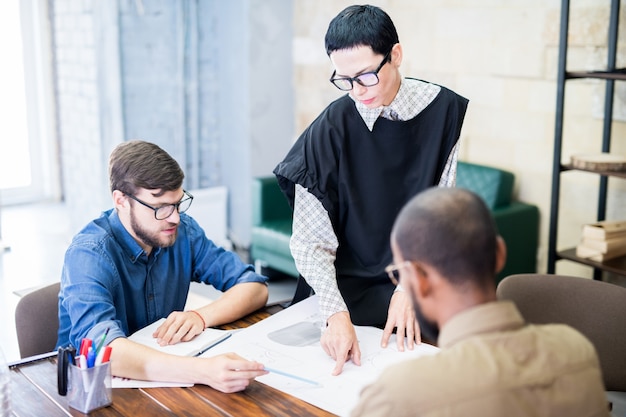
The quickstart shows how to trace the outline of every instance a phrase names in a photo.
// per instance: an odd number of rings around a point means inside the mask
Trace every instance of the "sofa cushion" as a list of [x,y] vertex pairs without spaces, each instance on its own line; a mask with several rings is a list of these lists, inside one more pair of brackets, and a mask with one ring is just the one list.
[[459,161],[458,160],[457,169],[456,187],[467,189],[480,196],[491,210],[510,204],[513,189],[514,175],[510,172],[496,168]]
[[292,229],[292,219],[281,220],[267,221],[263,223],[262,227],[252,227],[252,242],[259,248],[283,254],[288,257],[291,257],[289,245]]
[[257,177],[253,183],[252,193],[253,215],[253,225],[256,226],[264,225],[269,222],[278,221],[285,219],[291,219],[292,215],[292,210],[286,198],[283,194],[279,186],[275,176]]

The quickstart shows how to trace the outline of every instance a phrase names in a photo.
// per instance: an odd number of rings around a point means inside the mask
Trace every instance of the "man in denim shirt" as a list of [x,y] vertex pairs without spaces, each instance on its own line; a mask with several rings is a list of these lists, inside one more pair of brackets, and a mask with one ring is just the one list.
[[[194,198],[182,188],[184,174],[177,162],[167,153],[156,145],[141,140],[121,143],[111,154],[109,169],[114,208],[105,212],[76,235],[66,253],[59,297],[59,327],[58,346],[79,345],[83,337],[98,341],[109,328],[104,343],[112,347],[111,362],[113,375],[137,379],[207,384],[223,392],[233,392],[245,389],[251,379],[266,374],[261,363],[249,361],[235,354],[225,354],[210,358],[183,357],[166,354],[128,340],[128,335],[163,317],[168,317],[154,335],[162,346],[192,339],[206,328],[233,321],[265,305],[268,295],[266,277],[256,274],[252,266],[245,264],[233,253],[216,246],[193,219],[185,213]],[[207,283],[224,293],[219,299],[197,310],[183,311],[191,281]]]

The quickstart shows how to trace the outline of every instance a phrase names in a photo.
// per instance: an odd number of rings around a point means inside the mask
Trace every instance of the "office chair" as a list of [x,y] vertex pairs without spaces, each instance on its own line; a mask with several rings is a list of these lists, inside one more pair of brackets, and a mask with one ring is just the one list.
[[497,298],[501,300],[510,300],[514,302],[526,321],[533,324],[560,323],[566,324],[578,330],[590,340],[595,348],[600,362],[604,383],[610,400],[622,402],[626,399],[626,312],[626,288],[615,284],[584,278],[558,275],[540,274],[515,274],[507,277],[500,282],[497,288]]
[[58,318],[58,296],[60,288],[60,281],[53,284],[37,289],[23,296],[19,301],[16,307],[15,314],[16,329],[19,349],[21,358],[23,358],[53,351],[56,345],[59,325]]

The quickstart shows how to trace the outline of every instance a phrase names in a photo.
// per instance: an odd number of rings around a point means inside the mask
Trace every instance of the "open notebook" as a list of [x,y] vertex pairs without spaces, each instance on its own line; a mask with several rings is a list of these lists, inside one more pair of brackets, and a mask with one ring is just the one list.
[[157,339],[152,336],[155,331],[166,319],[162,318],[155,322],[139,330],[128,337],[128,339],[166,353],[182,356],[198,356],[217,344],[230,337],[232,333],[230,331],[210,328],[206,329],[189,342],[182,342],[172,345],[161,346],[157,343]]
[[[174,345],[160,346],[152,335],[157,328],[165,321],[164,317],[132,334],[128,339],[166,353],[182,356],[198,356],[231,336],[231,331],[208,328],[189,342],[181,342]],[[112,383],[113,388],[139,388],[162,387],[185,386],[192,386],[193,384],[152,381],[146,381],[114,377],[113,376]]]

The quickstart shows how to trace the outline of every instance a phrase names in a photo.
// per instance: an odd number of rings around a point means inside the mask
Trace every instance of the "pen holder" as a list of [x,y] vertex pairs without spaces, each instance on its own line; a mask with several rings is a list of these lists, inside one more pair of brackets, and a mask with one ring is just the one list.
[[69,363],[69,374],[67,392],[69,406],[85,414],[99,408],[106,407],[112,403],[111,370],[109,361],[100,365],[91,368],[83,369]]

